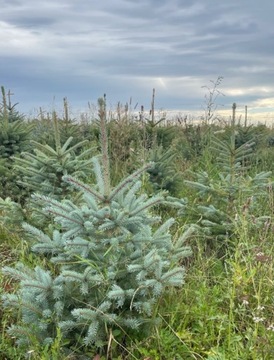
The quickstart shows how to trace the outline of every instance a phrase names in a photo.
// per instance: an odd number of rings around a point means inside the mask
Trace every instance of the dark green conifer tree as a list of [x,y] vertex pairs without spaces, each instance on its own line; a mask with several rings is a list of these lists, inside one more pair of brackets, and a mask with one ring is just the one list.
[[1,87],[2,97],[2,103],[0,107],[0,194],[3,196],[10,196],[13,200],[20,201],[22,194],[22,190],[17,183],[18,178],[16,173],[13,168],[13,161],[12,156],[19,154],[23,151],[28,150],[29,146],[30,133],[32,128],[31,125],[24,121],[24,116],[19,113],[16,109],[16,104],[12,105],[10,98],[10,91],[7,96],[3,86]]
[[91,148],[83,149],[89,143],[86,139],[71,146],[73,139],[71,136],[62,143],[60,137],[60,132],[58,120],[54,112],[53,117],[54,132],[53,130],[54,146],[52,147],[47,144],[42,144],[35,141],[31,141],[34,148],[32,152],[22,152],[20,157],[15,157],[15,168],[22,178],[18,183],[23,187],[32,192],[38,192],[45,195],[50,195],[55,198],[61,198],[67,195],[70,191],[68,185],[62,181],[62,177],[69,174],[77,177],[83,180],[89,178],[92,172],[91,168],[92,156],[96,148]]
[[176,161],[177,153],[174,148],[165,149],[161,146],[155,146],[153,150],[152,148],[149,155],[150,160],[154,163],[154,166],[148,170],[149,180],[152,185],[154,191],[165,190],[171,195],[175,196],[179,193],[181,184],[181,174],[179,174],[176,168]]
[[24,150],[27,149],[28,145],[29,135],[31,130],[31,126],[24,122],[24,116],[16,110],[16,104],[12,105],[10,98],[10,91],[8,99],[5,90],[3,86],[1,87],[2,97],[2,103],[0,109],[0,158],[4,159],[8,159],[12,156],[19,153]]
[[[258,226],[260,222],[260,214],[255,211],[259,200],[268,195],[268,189],[272,183],[271,176],[271,172],[261,172],[254,175],[249,173],[251,160],[254,155],[254,141],[251,139],[237,148],[235,127],[232,125],[229,136],[225,139],[221,140],[215,135],[211,134],[211,151],[215,156],[215,162],[218,172],[214,174],[203,171],[193,173],[194,181],[185,181],[185,183],[197,191],[199,195],[199,202],[195,205],[195,209],[198,223],[212,246],[216,249],[216,244],[214,240],[222,240],[217,242],[217,248],[227,244],[226,240],[230,239],[235,230],[237,213],[248,206],[248,210],[245,215],[250,219],[250,224],[253,217],[257,218]],[[265,221],[264,216],[261,220]]]

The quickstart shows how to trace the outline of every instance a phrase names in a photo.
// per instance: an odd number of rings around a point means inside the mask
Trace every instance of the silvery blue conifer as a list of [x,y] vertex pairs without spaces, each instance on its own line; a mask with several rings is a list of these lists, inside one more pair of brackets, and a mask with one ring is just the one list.
[[102,137],[102,157],[93,157],[93,167],[96,179],[96,186],[91,186],[70,175],[64,176],[63,180],[81,193],[81,200],[76,203],[66,199],[61,201],[47,196],[37,194],[33,197],[44,203],[43,211],[52,215],[56,226],[51,235],[28,224],[23,225],[34,241],[32,248],[34,253],[43,255],[55,265],[55,272],[38,266],[34,270],[20,263],[15,268],[7,267],[2,268],[4,273],[19,281],[19,290],[13,294],[4,294],[3,299],[4,305],[9,308],[17,308],[21,315],[21,323],[11,326],[8,332],[17,339],[18,345],[31,344],[33,339],[47,345],[53,342],[59,328],[65,340],[69,339],[71,347],[77,343],[86,346],[94,344],[99,347],[106,345],[110,335],[116,329],[123,337],[138,331],[142,333],[155,319],[155,306],[160,296],[170,287],[182,287],[184,280],[184,269],[179,263],[185,257],[190,255],[190,249],[183,243],[192,233],[191,227],[175,241],[172,237],[170,229],[175,220],[169,219],[163,223],[159,217],[151,215],[150,208],[165,201],[160,194],[149,197],[141,191],[140,175],[152,165],[146,165],[123,180],[113,188],[110,183],[108,164],[104,101],[100,102],[100,113]]

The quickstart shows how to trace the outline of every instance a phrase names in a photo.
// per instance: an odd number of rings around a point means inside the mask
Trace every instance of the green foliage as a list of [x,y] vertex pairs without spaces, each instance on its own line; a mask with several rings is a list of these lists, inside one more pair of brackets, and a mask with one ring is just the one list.
[[14,201],[18,202],[19,203],[24,199],[27,193],[24,189],[21,188],[17,182],[20,178],[18,173],[14,170],[13,165],[13,160],[8,158],[2,159],[0,157],[0,192],[2,196],[9,197]]
[[24,122],[24,117],[15,110],[16,104],[11,106],[10,97],[8,103],[4,87],[2,85],[1,89],[2,93],[2,105],[0,109],[0,158],[9,158],[14,155],[24,150],[28,147],[29,134],[31,130],[31,126],[30,126]]
[[177,153],[173,147],[167,150],[164,150],[163,147],[158,147],[151,150],[149,158],[154,164],[153,168],[148,169],[149,179],[153,187],[154,191],[164,190],[169,192],[171,195],[175,195],[179,193],[180,185],[181,181],[180,176],[176,168],[176,162]]
[[136,124],[131,122],[126,118],[121,118],[109,121],[107,125],[109,137],[109,148],[110,160],[112,164],[111,169],[111,174],[112,180],[114,184],[119,182],[123,177],[136,170],[141,165],[142,147],[141,149],[142,139],[142,135],[140,134],[140,130]]
[[18,113],[15,109],[16,104],[11,106],[10,98],[8,102],[7,100],[4,88],[1,86],[2,94],[2,105],[0,109],[0,193],[4,196],[10,196],[15,200],[20,201],[23,194],[22,195],[21,189],[16,182],[18,174],[13,170],[13,163],[12,156],[13,156],[29,148],[29,143],[30,133],[33,127],[25,122],[24,121],[24,117]]
[[173,239],[170,230],[175,221],[172,217],[160,224],[160,218],[151,214],[149,209],[166,201],[160,194],[149,197],[141,192],[140,176],[151,166],[146,165],[134,172],[113,188],[110,183],[108,149],[105,123],[105,99],[99,99],[99,116],[101,123],[101,139],[102,153],[101,162],[97,156],[92,159],[96,186],[91,186],[70,175],[63,176],[62,180],[79,192],[81,199],[78,204],[66,199],[60,201],[48,196],[37,194],[33,197],[44,204],[43,213],[51,215],[54,221],[53,230],[47,233],[26,223],[23,228],[30,234],[33,253],[43,256],[54,264],[54,269],[37,265],[34,269],[19,262],[16,267],[3,267],[3,274],[19,282],[19,289],[11,294],[7,293],[3,295],[4,306],[18,311],[21,321],[10,326],[8,333],[16,338],[19,346],[27,346],[40,343],[47,347],[53,344],[60,328],[62,339],[61,344],[71,350],[77,347],[87,349],[93,346],[106,349],[110,338],[114,335],[117,342],[123,345],[132,338],[144,338],[157,322],[155,311],[158,300],[169,288],[182,286],[184,282],[184,267],[179,263],[191,253],[189,247],[183,245],[193,232],[192,227]]
[[3,158],[8,158],[8,159],[12,156],[17,154],[25,150],[29,147],[29,135],[31,128],[29,125],[24,123],[19,120],[15,122],[7,123],[0,119],[0,157]]
[[[273,275],[273,260],[271,256],[273,249],[273,236],[269,220],[257,227],[256,233],[245,216],[239,213],[239,218],[235,227],[235,235],[232,240],[234,244],[233,251],[228,251],[225,259],[218,259],[214,252],[210,256],[204,251],[202,242],[200,242],[194,254],[196,264],[189,269],[186,283],[184,288],[170,292],[165,298],[165,303],[159,310],[166,323],[154,336],[155,341],[148,346],[148,354],[153,348],[160,359],[178,358],[187,359],[215,359],[219,357],[226,359],[271,359],[273,352],[273,342],[274,336],[271,324],[273,323],[273,288],[269,282]],[[168,341],[173,344],[168,346]]]
[[3,200],[0,196],[0,223],[1,223],[8,226],[20,226],[21,224],[25,219],[25,215],[24,211],[22,207],[19,203],[13,201],[8,197],[4,199]]
[[161,122],[165,120],[165,118],[161,118],[159,121],[154,124],[150,121],[148,121],[142,124],[142,129],[140,129],[140,135],[138,135],[142,138],[143,146],[147,149],[152,149],[158,146],[162,146],[164,149],[168,148],[176,136],[177,136],[178,128],[174,126],[158,126]]
[[83,192],[83,204],[79,207],[68,200],[59,202],[47,197],[35,196],[46,203],[44,210],[52,214],[62,231],[55,230],[51,237],[28,224],[24,227],[32,234],[36,242],[32,247],[33,252],[46,255],[59,267],[57,276],[39,267],[32,270],[20,265],[16,268],[3,268],[4,272],[20,282],[20,289],[17,294],[4,295],[4,306],[19,308],[22,312],[22,325],[13,325],[8,332],[17,337],[19,344],[30,343],[33,336],[45,344],[52,343],[58,327],[75,343],[80,340],[81,345],[90,345],[94,343],[98,346],[105,345],[110,329],[121,329],[123,334],[132,331],[144,329],[153,319],[153,310],[157,300],[166,288],[172,286],[183,286],[184,269],[175,265],[191,252],[184,246],[182,237],[173,242],[169,230],[174,221],[171,219],[159,226],[157,230],[152,230],[152,225],[160,221],[148,213],[147,209],[161,202],[162,198],[158,195],[151,198],[136,194],[140,187],[138,176],[145,168],[134,173],[113,189],[106,198],[102,170],[97,159],[94,159],[94,168],[98,186],[96,190],[72,177],[65,177],[64,180]]
[[[48,190],[33,197],[41,213],[53,222],[47,228],[31,219],[27,202],[14,202],[28,195],[14,182],[19,180],[10,157],[0,159],[0,173],[6,181],[8,192],[1,189],[4,199],[0,199],[0,261],[5,270],[0,273],[0,291],[6,306],[0,310],[1,324],[0,359],[79,360],[95,359],[108,360],[157,359],[161,360],[200,359],[271,360],[273,356],[274,331],[273,282],[274,273],[273,250],[273,163],[274,156],[272,144],[273,130],[262,126],[221,125],[215,113],[214,98],[219,93],[213,88],[206,99],[204,124],[181,123],[177,126],[171,126],[163,122],[157,125],[151,114],[148,123],[133,120],[130,113],[112,115],[105,128],[110,138],[103,140],[97,124],[106,119],[105,98],[101,99],[99,106],[99,120],[84,124],[71,121],[66,113],[58,121],[60,149],[72,135],[67,151],[84,139],[89,142],[71,152],[68,162],[90,147],[90,138],[100,141],[105,155],[110,148],[110,161],[108,167],[103,160],[95,157],[82,173],[64,172],[63,189],[72,189],[62,195],[49,195]],[[41,145],[36,148],[54,161],[54,156],[48,154],[48,146],[56,152],[56,138],[52,132],[54,115],[32,122],[31,138]],[[166,187],[166,180],[174,177],[182,182],[172,190],[172,196],[164,200],[161,195],[145,196],[143,185],[151,191],[148,177],[152,176],[157,191]],[[175,280],[164,276],[177,269],[179,260],[178,286],[173,286]],[[185,241],[191,241],[193,256],[189,259],[185,258]],[[149,154],[156,164],[151,169],[139,166],[149,160]],[[193,228],[185,225],[194,221],[199,227],[191,237]],[[10,105],[7,97],[6,112],[1,113],[6,120]],[[31,145],[24,151],[37,157]],[[188,269],[182,288],[183,272],[182,265]],[[23,220],[33,225],[24,225],[25,235],[20,225]],[[112,181],[106,185],[107,173]],[[172,215],[176,220],[176,226],[172,225]],[[56,167],[49,170],[56,175]],[[93,173],[86,176],[90,168]]]
[[217,164],[219,165],[220,169],[223,169],[223,174],[228,174],[233,182],[235,177],[244,173],[247,168],[248,161],[252,155],[254,142],[252,139],[240,146],[236,147],[236,134],[234,129],[232,129],[230,135],[227,140],[220,140],[215,136],[211,136],[211,149],[216,155]]
[[184,128],[183,135],[185,139],[185,143],[183,143],[179,142],[179,145],[183,145],[182,151],[185,158],[189,159],[192,158],[196,158],[196,157],[201,155],[205,144],[205,134],[203,133],[204,129],[202,129],[201,125],[194,125],[186,121],[184,124]]
[[180,136],[180,127],[172,125],[164,126],[160,126],[156,128],[157,145],[160,146],[161,146],[165,149],[168,149],[176,138],[179,136]]
[[237,127],[236,125],[235,143],[236,147],[237,148],[249,142],[250,142],[254,143],[252,145],[253,149],[254,149],[259,146],[262,141],[263,141],[265,136],[266,130],[265,126],[261,125],[262,126],[255,126],[251,125],[247,126],[242,126],[238,125]]
[[261,199],[268,197],[268,189],[272,182],[271,177],[271,172],[262,172],[251,176],[247,174],[250,167],[250,159],[253,155],[253,141],[251,140],[236,148],[235,137],[235,132],[232,128],[230,137],[226,140],[220,140],[216,136],[212,136],[211,141],[211,151],[216,154],[215,163],[215,173],[213,177],[205,171],[201,171],[193,174],[197,181],[186,180],[185,183],[192,188],[197,190],[200,199],[196,207],[196,216],[206,236],[210,239],[227,239],[232,235],[235,226],[234,221],[237,212],[241,207],[250,218],[250,220],[253,216],[261,218],[256,211],[256,206]]
[[92,130],[83,124],[78,122],[77,120],[70,117],[69,106],[66,97],[63,100],[63,115],[58,115],[55,111],[46,114],[40,109],[39,117],[30,121],[33,127],[31,135],[31,139],[42,144],[46,144],[55,149],[56,144],[56,140],[54,135],[55,131],[55,122],[58,121],[59,136],[61,144],[64,144],[68,138],[72,137],[71,146],[75,145],[84,139],[88,141],[92,141],[96,138],[92,136]]
[[[58,120],[55,118],[54,123],[54,135],[55,143],[53,148],[47,144],[41,144],[35,141],[31,142],[33,146],[33,152],[22,152],[20,157],[15,157],[15,169],[21,176],[21,180],[18,181],[22,188],[25,188],[29,191],[37,191],[42,194],[49,194],[56,198],[64,196],[70,192],[69,188],[62,180],[62,176],[69,174],[76,176],[83,179],[87,179],[91,174],[91,158],[95,148],[89,148],[83,151],[83,147],[88,143],[86,139],[72,146],[73,137],[69,137],[62,145]],[[81,149],[82,150],[78,155],[77,152]]]

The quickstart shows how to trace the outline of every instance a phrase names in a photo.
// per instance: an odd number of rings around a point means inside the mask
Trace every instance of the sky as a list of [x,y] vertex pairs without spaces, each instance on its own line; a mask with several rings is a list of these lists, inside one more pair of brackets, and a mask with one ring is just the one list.
[[97,99],[105,93],[109,108],[115,108],[118,102],[123,104],[130,103],[137,111],[142,104],[147,111],[150,107],[152,91],[155,87],[155,108],[188,114],[202,111],[206,104],[206,97],[220,76],[221,80],[217,88],[221,92],[215,102],[220,111],[230,111],[233,102],[237,103],[237,110],[241,112],[246,104],[250,116],[258,115],[274,121],[274,0],[268,0],[119,0],[83,1],[69,0],[0,0],[0,84],[13,93],[11,102],[18,102],[17,109],[28,115],[34,114],[41,108],[48,111],[61,109],[63,98],[67,97],[71,112],[75,113],[87,110],[89,104],[96,104]]

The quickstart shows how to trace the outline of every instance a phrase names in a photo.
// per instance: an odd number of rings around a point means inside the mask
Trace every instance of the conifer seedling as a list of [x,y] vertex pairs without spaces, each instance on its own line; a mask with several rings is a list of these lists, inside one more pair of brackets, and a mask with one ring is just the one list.
[[106,114],[105,99],[99,99],[99,119],[101,123],[101,134],[102,156],[93,158],[93,168],[96,179],[96,186],[91,186],[70,175],[63,176],[63,180],[82,194],[82,201],[77,205],[68,199],[58,200],[48,196],[35,194],[34,197],[44,202],[43,212],[53,215],[55,230],[50,234],[28,224],[23,225],[33,240],[32,251],[39,256],[44,256],[54,264],[55,272],[40,266],[32,269],[20,263],[14,268],[5,266],[2,271],[19,282],[19,290],[13,294],[4,294],[3,301],[5,307],[18,309],[21,320],[8,329],[8,333],[16,338],[19,345],[30,345],[35,340],[45,345],[52,343],[60,330],[67,348],[84,347],[96,346],[104,351],[113,337],[125,346],[129,338],[144,336],[157,319],[156,306],[161,295],[171,287],[181,287],[184,282],[184,268],[180,264],[181,260],[192,253],[184,241],[194,232],[190,226],[179,238],[173,239],[170,228],[176,222],[172,217],[164,222],[150,211],[152,207],[163,202],[164,198],[159,194],[149,197],[142,192],[140,177],[152,164],[145,165],[123,180],[115,187],[111,186],[106,128]]

